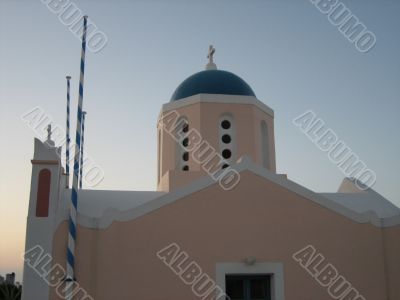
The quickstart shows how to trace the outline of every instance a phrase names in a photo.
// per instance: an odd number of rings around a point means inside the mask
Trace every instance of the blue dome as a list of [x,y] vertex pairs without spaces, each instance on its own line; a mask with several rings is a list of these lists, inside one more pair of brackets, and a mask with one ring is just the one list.
[[242,79],[236,75],[230,72],[221,70],[206,70],[194,74],[182,82],[177,88],[171,98],[171,102],[185,98],[193,95],[202,94],[217,94],[232,95],[255,96],[254,92],[248,84]]

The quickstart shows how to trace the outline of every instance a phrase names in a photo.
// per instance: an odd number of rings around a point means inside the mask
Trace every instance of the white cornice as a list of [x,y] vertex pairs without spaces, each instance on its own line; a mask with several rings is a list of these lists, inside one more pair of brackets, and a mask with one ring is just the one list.
[[253,96],[226,95],[216,94],[198,94],[192,96],[163,104],[161,112],[165,112],[183,107],[199,103],[213,103],[236,104],[241,104],[254,105],[264,112],[274,118],[274,111],[269,107],[265,104]]

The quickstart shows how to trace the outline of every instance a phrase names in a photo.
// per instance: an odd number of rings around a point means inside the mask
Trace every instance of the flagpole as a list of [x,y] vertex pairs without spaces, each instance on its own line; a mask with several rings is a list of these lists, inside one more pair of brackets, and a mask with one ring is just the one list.
[[67,190],[69,188],[70,164],[70,114],[70,82],[71,76],[66,76],[67,82],[67,107],[66,114],[67,112],[66,123],[66,173],[66,186]]
[[85,117],[87,112],[83,111],[82,116],[82,130],[81,141],[81,145],[80,150],[81,148],[80,155],[80,161],[79,174],[80,172],[79,179],[79,189],[82,189],[82,185],[83,163],[84,143],[84,139],[85,123]]
[[71,198],[69,222],[69,234],[68,239],[67,260],[66,293],[67,299],[72,299],[72,294],[68,292],[73,285],[75,280],[75,248],[77,225],[76,221],[77,217],[78,197],[79,169],[80,155],[81,129],[83,100],[84,80],[85,58],[86,42],[87,16],[83,16],[84,25],[83,23],[82,46],[80,68],[79,96],[78,105],[76,131],[73,173],[73,181],[71,193]]

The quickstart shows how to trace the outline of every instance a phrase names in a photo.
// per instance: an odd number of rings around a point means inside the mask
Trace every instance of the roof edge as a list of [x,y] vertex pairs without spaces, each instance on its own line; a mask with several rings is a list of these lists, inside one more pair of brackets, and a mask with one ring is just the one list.
[[[387,218],[379,218],[375,212],[369,211],[363,213],[359,213],[348,208],[324,196],[306,188],[294,182],[279,174],[276,174],[256,164],[247,156],[242,156],[232,168],[239,172],[249,171],[297,194],[358,223],[368,223],[377,227],[390,227],[400,225],[400,215]],[[218,183],[208,176],[204,176],[194,181],[183,187],[154,199],[135,208],[123,211],[112,208],[106,209],[101,218],[92,218],[78,213],[78,223],[83,226],[90,228],[104,229],[109,227],[114,222],[124,222],[133,220],[174,202],[182,198]],[[68,211],[67,209],[60,213],[58,223],[68,219]]]

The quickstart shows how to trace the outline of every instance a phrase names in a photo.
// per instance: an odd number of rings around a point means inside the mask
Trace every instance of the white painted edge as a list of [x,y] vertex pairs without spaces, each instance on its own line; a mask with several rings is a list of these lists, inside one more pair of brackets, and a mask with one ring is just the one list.
[[239,275],[250,275],[254,274],[271,275],[271,296],[272,300],[284,300],[284,278],[283,263],[279,262],[257,262],[253,265],[247,265],[244,263],[236,263],[228,262],[226,263],[216,263],[216,282],[219,287],[225,292],[226,292],[225,276],[238,274]]
[[[318,194],[278,174],[276,174],[252,162],[248,156],[243,156],[232,168],[239,172],[249,171],[282,187],[314,202],[326,208],[352,220],[358,223],[369,223],[377,227],[388,227],[400,225],[400,215],[389,218],[379,218],[375,212],[371,211],[360,213],[354,211],[320,194]],[[189,195],[209,187],[218,183],[208,176],[204,176],[179,189],[161,196],[139,206],[125,211],[121,211],[114,208],[107,209],[101,218],[92,218],[78,213],[78,223],[83,226],[90,228],[97,228],[104,229],[108,227],[115,221],[123,222],[133,220]],[[68,210],[60,212],[58,223],[68,219]]]
[[176,101],[170,102],[163,104],[161,111],[164,112],[199,103],[212,103],[235,104],[241,104],[254,105],[264,112],[274,118],[274,111],[268,106],[253,96],[232,95],[214,94],[198,94],[192,96],[180,99]]

